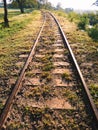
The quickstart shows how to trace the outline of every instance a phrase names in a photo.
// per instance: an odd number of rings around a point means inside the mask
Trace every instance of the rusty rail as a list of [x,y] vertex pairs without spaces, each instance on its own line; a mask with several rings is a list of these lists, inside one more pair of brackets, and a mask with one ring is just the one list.
[[90,111],[93,115],[93,119],[95,123],[95,127],[97,127],[98,129],[98,111],[93,101],[92,97],[88,88],[82,74],[78,64],[72,50],[67,39],[61,26],[55,16],[49,12],[52,17],[53,17],[56,22],[58,26],[64,41],[64,45],[67,46],[68,49],[72,60],[77,71],[77,73],[80,79],[82,85],[85,93],[86,94],[86,98],[85,101],[87,99],[89,103],[88,105],[87,103],[87,107],[89,104],[90,108],[87,108],[91,110]]

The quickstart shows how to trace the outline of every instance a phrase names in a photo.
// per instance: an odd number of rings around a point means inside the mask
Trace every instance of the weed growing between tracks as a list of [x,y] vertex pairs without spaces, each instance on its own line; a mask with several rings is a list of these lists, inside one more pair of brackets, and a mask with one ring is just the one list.
[[[56,110],[50,109],[48,107],[44,108],[38,108],[34,107],[36,108],[25,106],[20,110],[23,111],[23,117],[22,117],[24,121],[23,123],[17,122],[13,122],[6,128],[13,129],[34,129],[47,130],[51,129],[50,130],[54,129],[58,130],[62,129],[62,126],[65,130],[67,129],[71,130],[78,129],[85,129],[86,125],[85,127],[85,121],[84,119],[81,124],[81,120],[80,117],[76,111],[72,109],[73,110],[58,110],[60,109]],[[28,123],[28,121],[31,122],[31,127]],[[72,120],[75,118],[73,117],[77,117],[76,120]],[[81,117],[82,115],[84,113],[81,113]],[[74,118],[69,118],[72,117]],[[77,123],[78,121],[78,125]]]
[[98,85],[96,84],[91,84],[90,86],[90,90],[92,95],[94,98],[95,103],[98,108]]
[[70,72],[66,71],[62,74],[62,79],[65,80],[70,81],[72,78],[70,74]]

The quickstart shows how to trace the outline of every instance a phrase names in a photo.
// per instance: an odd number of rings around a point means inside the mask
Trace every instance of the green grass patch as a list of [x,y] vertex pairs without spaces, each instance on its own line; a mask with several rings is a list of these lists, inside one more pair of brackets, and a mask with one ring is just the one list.
[[18,60],[18,54],[25,53],[29,52],[31,47],[33,43],[33,33],[35,36],[36,30],[39,31],[40,21],[41,16],[40,11],[33,11],[32,13],[28,14],[23,14],[16,16],[12,17],[10,20],[10,27],[8,28],[3,28],[3,26],[0,26],[0,77],[2,76],[4,77],[10,75],[11,71],[13,71],[13,66],[15,66],[15,62],[19,61]]
[[[8,28],[3,28],[3,23],[0,27],[0,39],[4,38],[5,40],[5,37],[10,36],[11,36],[22,29],[25,28],[26,24],[30,22],[32,19],[32,17],[28,17],[28,15],[26,19],[24,14],[23,19],[21,19],[18,21],[16,20],[15,22],[14,20],[10,22],[10,27]],[[21,16],[20,15],[20,17],[21,17]]]

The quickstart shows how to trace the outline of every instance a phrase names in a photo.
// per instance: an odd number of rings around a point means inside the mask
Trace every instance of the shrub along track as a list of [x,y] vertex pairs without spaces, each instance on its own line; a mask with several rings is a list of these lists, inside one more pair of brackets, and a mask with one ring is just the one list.
[[[26,63],[22,71],[18,80],[17,81],[12,93],[7,102],[3,112],[1,116],[1,126],[5,127],[5,129],[25,129],[40,130],[38,129],[45,130],[63,130],[82,129],[80,130],[87,129],[98,129],[94,127],[97,122],[97,111],[90,96],[91,105],[88,97],[85,93],[85,89],[82,88],[86,86],[84,80],[81,82],[76,68],[73,64],[73,62],[69,52],[67,48],[69,46],[66,39],[67,46],[64,47],[64,42],[66,38],[62,37],[60,29],[52,16],[48,13],[46,13],[46,22],[44,22],[43,26],[35,43],[30,54]],[[89,112],[87,111],[89,107]],[[89,96],[88,89],[87,91]],[[12,101],[9,100],[12,99]],[[91,112],[91,116],[90,113],[88,113]],[[95,121],[92,120],[95,119]],[[84,100],[85,97],[85,102]],[[94,114],[95,111],[95,116]]]

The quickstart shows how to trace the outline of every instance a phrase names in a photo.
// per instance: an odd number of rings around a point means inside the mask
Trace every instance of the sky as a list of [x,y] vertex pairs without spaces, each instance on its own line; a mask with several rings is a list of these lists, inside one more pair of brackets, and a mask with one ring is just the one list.
[[71,8],[78,9],[89,10],[87,9],[92,10],[98,10],[98,6],[94,6],[94,4],[92,7],[92,4],[97,0],[49,0],[47,1],[51,2],[55,7],[59,1],[60,2],[62,7],[65,8]]

